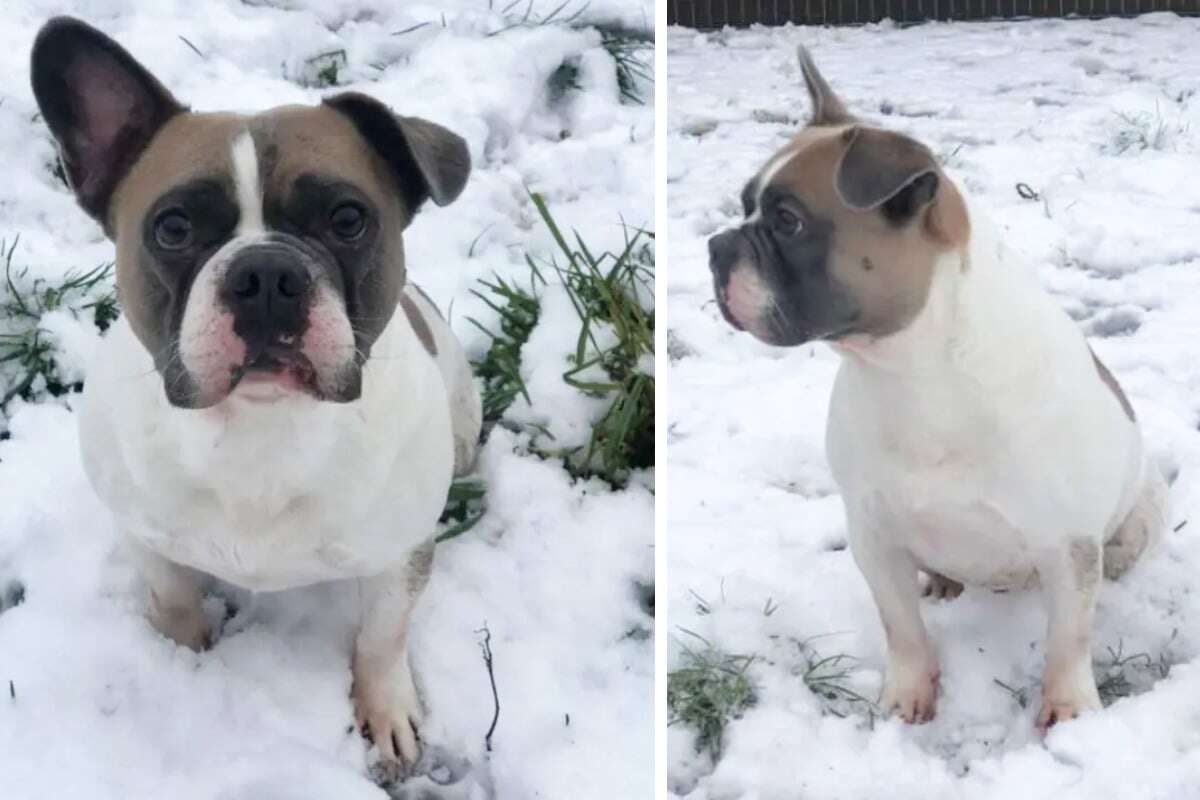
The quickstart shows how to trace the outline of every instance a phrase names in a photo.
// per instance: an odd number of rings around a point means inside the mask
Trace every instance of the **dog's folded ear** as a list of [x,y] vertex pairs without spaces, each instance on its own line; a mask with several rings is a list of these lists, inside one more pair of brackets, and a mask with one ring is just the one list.
[[426,198],[432,199],[438,206],[444,206],[454,201],[464,189],[471,167],[470,155],[466,143],[460,136],[441,126],[423,119],[396,115],[387,106],[371,97],[357,92],[346,92],[324,99],[325,104],[348,117],[364,137],[391,167],[410,214],[415,213]]
[[930,233],[936,238],[956,246],[965,242],[968,230],[966,208],[957,190],[947,181],[943,181],[934,154],[924,145],[899,133],[856,126],[845,131],[842,136],[847,145],[835,171],[835,190],[846,207],[861,211],[880,209],[887,220],[905,224],[929,207],[926,223]]
[[797,48],[802,73],[810,96],[812,107],[812,115],[809,122],[809,126],[834,126],[852,123],[856,120],[848,111],[821,74],[807,49],[802,45]]
[[61,161],[68,181],[84,210],[108,229],[107,214],[112,192],[162,126],[174,115],[186,110],[157,80],[115,41],[78,19],[58,16],[45,24],[36,38],[31,54],[31,85],[41,113],[58,143]]
[[910,138],[894,132],[860,127],[854,127],[844,132],[843,139],[847,144],[836,170],[835,185],[839,196],[845,205],[856,210],[870,210],[886,204],[895,199],[903,199],[896,212],[908,211],[907,217],[932,200],[938,185],[937,166],[932,154],[925,146]]

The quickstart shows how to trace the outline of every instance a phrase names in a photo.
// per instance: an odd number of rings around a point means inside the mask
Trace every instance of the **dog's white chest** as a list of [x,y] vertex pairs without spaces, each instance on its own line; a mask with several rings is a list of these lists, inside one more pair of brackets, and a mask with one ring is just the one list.
[[203,411],[174,409],[164,402],[156,376],[138,367],[140,355],[126,326],[120,325],[103,345],[104,352],[88,381],[80,422],[86,465],[96,487],[116,517],[122,532],[163,556],[252,590],[277,590],[327,580],[376,574],[396,566],[431,536],[445,499],[453,467],[453,446],[445,388],[435,365],[428,359],[389,359],[366,375],[362,400],[348,404],[323,403],[307,398],[268,403],[236,398]]

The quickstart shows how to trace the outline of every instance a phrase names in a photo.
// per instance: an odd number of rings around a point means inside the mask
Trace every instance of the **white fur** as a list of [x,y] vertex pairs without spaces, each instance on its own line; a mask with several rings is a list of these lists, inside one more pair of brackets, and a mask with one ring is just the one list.
[[776,174],[794,157],[798,154],[799,150],[795,148],[788,148],[776,155],[759,173],[756,189],[756,196],[754,212],[747,218],[746,223],[754,223],[761,219],[762,213],[762,196],[765,190],[770,184]]
[[476,446],[482,421],[481,397],[469,362],[460,343],[449,326],[443,320],[438,310],[421,291],[410,285],[404,291],[412,298],[431,330],[436,348],[436,362],[450,393],[451,418],[455,441],[455,455],[456,475],[468,472],[473,465]]
[[85,465],[95,487],[115,515],[120,530],[152,553],[253,590],[276,590],[332,579],[376,575],[404,566],[412,550],[430,538],[446,497],[454,458],[447,388],[435,363],[422,349],[402,313],[395,314],[375,346],[388,357],[367,361],[362,398],[350,404],[324,403],[298,393],[269,402],[235,393],[207,410],[178,409],[168,404],[149,356],[123,320],[114,325],[89,376],[80,420]]
[[263,212],[262,191],[255,145],[252,137],[248,131],[243,131],[234,139],[231,149],[231,159],[233,167],[236,192],[240,213],[237,231],[238,235],[261,233],[265,231]]
[[1042,724],[1100,706],[1091,668],[1089,637],[1100,568],[1082,581],[1072,554],[1094,546],[1099,553],[1141,497],[1154,497],[1162,479],[1143,451],[1139,430],[1101,379],[1080,330],[973,213],[973,236],[966,264],[955,254],[937,265],[927,305],[907,330],[878,341],[856,336],[835,347],[844,356],[834,387],[827,433],[828,457],[845,502],[851,549],[874,594],[887,633],[889,657],[883,702],[915,722],[933,716],[938,665],[920,616],[917,568],[932,570],[962,582],[1004,587],[1042,586],[1049,616]]

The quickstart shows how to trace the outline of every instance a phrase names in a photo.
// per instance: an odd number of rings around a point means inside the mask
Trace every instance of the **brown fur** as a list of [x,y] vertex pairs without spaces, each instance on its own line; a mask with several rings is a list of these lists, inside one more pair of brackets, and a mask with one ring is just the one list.
[[860,210],[848,207],[836,191],[837,172],[850,139],[845,134],[854,128],[808,127],[799,133],[788,148],[796,154],[773,176],[772,183],[784,186],[801,199],[812,214],[830,221],[834,227],[829,264],[832,275],[850,290],[862,308],[861,330],[876,336],[889,335],[905,328],[925,305],[935,263],[947,252],[966,249],[970,234],[966,206],[954,185],[931,160],[930,166],[940,178],[936,196],[924,212],[923,223],[897,228],[885,220],[877,209]]
[[[248,129],[255,141],[265,204],[289,194],[296,179],[306,173],[338,178],[354,184],[369,197],[383,216],[397,222],[383,227],[388,268],[380,271],[377,290],[385,308],[395,308],[406,278],[402,234],[409,217],[393,186],[394,180],[386,163],[341,113],[323,106],[284,106],[251,116],[228,113],[180,113],[165,124],[115,190],[109,216],[117,247],[117,279],[121,302],[135,333],[152,353],[161,352],[170,339],[169,321],[156,318],[150,309],[157,287],[148,283],[155,278],[138,262],[142,247],[141,227],[151,206],[161,195],[188,181],[208,177],[232,183],[234,172],[230,147],[237,136]],[[381,329],[387,320],[372,321]]]
[[436,357],[438,352],[431,328],[416,304],[408,295],[401,292],[399,302],[410,324],[424,348],[430,355]]
[[1135,413],[1127,397],[1115,377],[1099,359],[1089,345],[1089,350],[1100,378],[1114,395],[1120,404],[1126,416],[1132,421],[1136,421]]

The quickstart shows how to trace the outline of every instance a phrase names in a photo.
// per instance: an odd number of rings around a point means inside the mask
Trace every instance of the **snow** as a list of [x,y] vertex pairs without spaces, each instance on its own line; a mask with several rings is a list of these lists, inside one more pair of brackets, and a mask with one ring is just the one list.
[[[931,24],[903,29],[885,23],[857,28],[759,28],[703,34],[677,27],[669,31],[668,232],[672,259],[666,277],[671,340],[669,471],[671,666],[678,666],[692,630],[725,652],[758,656],[750,669],[759,701],[728,727],[720,760],[696,754],[687,728],[670,727],[668,769],[671,795],[691,800],[796,798],[1189,798],[1200,784],[1200,533],[1200,439],[1196,393],[1200,386],[1200,171],[1199,20],[1159,14],[1127,20]],[[1154,459],[1172,480],[1173,527],[1162,547],[1100,595],[1093,645],[1098,665],[1140,652],[1171,665],[1166,679],[1139,658],[1123,671],[1139,693],[1076,721],[1057,725],[1043,741],[1035,733],[1045,619],[1037,595],[970,589],[956,601],[922,604],[943,668],[937,720],[918,728],[856,712],[843,719],[827,713],[799,677],[801,640],[822,654],[858,657],[849,686],[877,698],[884,666],[883,634],[867,589],[846,548],[844,514],[824,456],[823,435],[836,356],[822,344],[775,350],[729,328],[712,302],[706,237],[739,221],[741,186],[809,114],[794,49],[802,41],[855,115],[923,140],[945,159],[951,175],[1003,230],[1085,332],[1132,399]],[[1027,694],[1024,708],[996,680]],[[1038,199],[1021,199],[1015,184],[1026,183]]]
[[[386,797],[368,776],[371,753],[351,727],[348,587],[331,585],[259,597],[230,589],[207,602],[216,621],[231,613],[213,650],[200,654],[176,647],[149,628],[133,568],[116,550],[116,533],[81,471],[71,395],[42,403],[9,403],[8,440],[0,442],[0,593],[23,584],[24,603],[0,610],[0,796],[12,800],[73,796],[286,800]],[[287,1],[79,0],[74,11],[116,38],[194,109],[251,109],[319,99],[323,90],[297,85],[315,55],[345,49],[337,90],[364,90],[407,114],[427,117],[458,131],[469,143],[475,170],[463,196],[451,207],[423,209],[405,237],[409,275],[438,301],[473,357],[488,343],[468,318],[494,327],[495,315],[469,291],[485,276],[527,283],[526,252],[547,259],[555,249],[527,193],[540,191],[565,232],[577,227],[595,251],[624,246],[622,222],[652,228],[654,108],[620,103],[611,59],[593,22],[646,29],[653,14],[650,0],[593,1],[573,24],[515,28],[490,37],[526,10],[465,0],[398,4],[381,0]],[[649,797],[652,778],[652,617],[644,610],[638,587],[653,585],[653,474],[640,475],[622,492],[595,482],[572,481],[559,463],[527,455],[523,435],[496,427],[481,457],[479,475],[488,485],[488,513],[475,528],[439,548],[434,575],[418,609],[411,650],[430,713],[422,732],[428,753],[419,777],[401,787],[396,797]],[[49,171],[55,156],[29,89],[28,53],[36,28],[64,5],[50,0],[7,2],[0,37],[0,143],[7,170],[0,187],[0,238],[20,238],[12,263],[50,281],[112,259],[112,247]],[[542,322],[522,369],[531,387],[560,381],[577,330],[561,312]],[[68,378],[82,377],[97,339],[90,320],[60,310],[42,320]],[[581,395],[545,390],[524,413],[579,428],[596,412]],[[490,754],[483,743],[494,709],[478,631],[490,630],[501,711]],[[578,61],[580,87],[559,104],[547,103],[543,86],[567,59]],[[558,4],[536,0],[532,17],[543,18]],[[561,289],[545,288],[549,305],[561,306]]]

